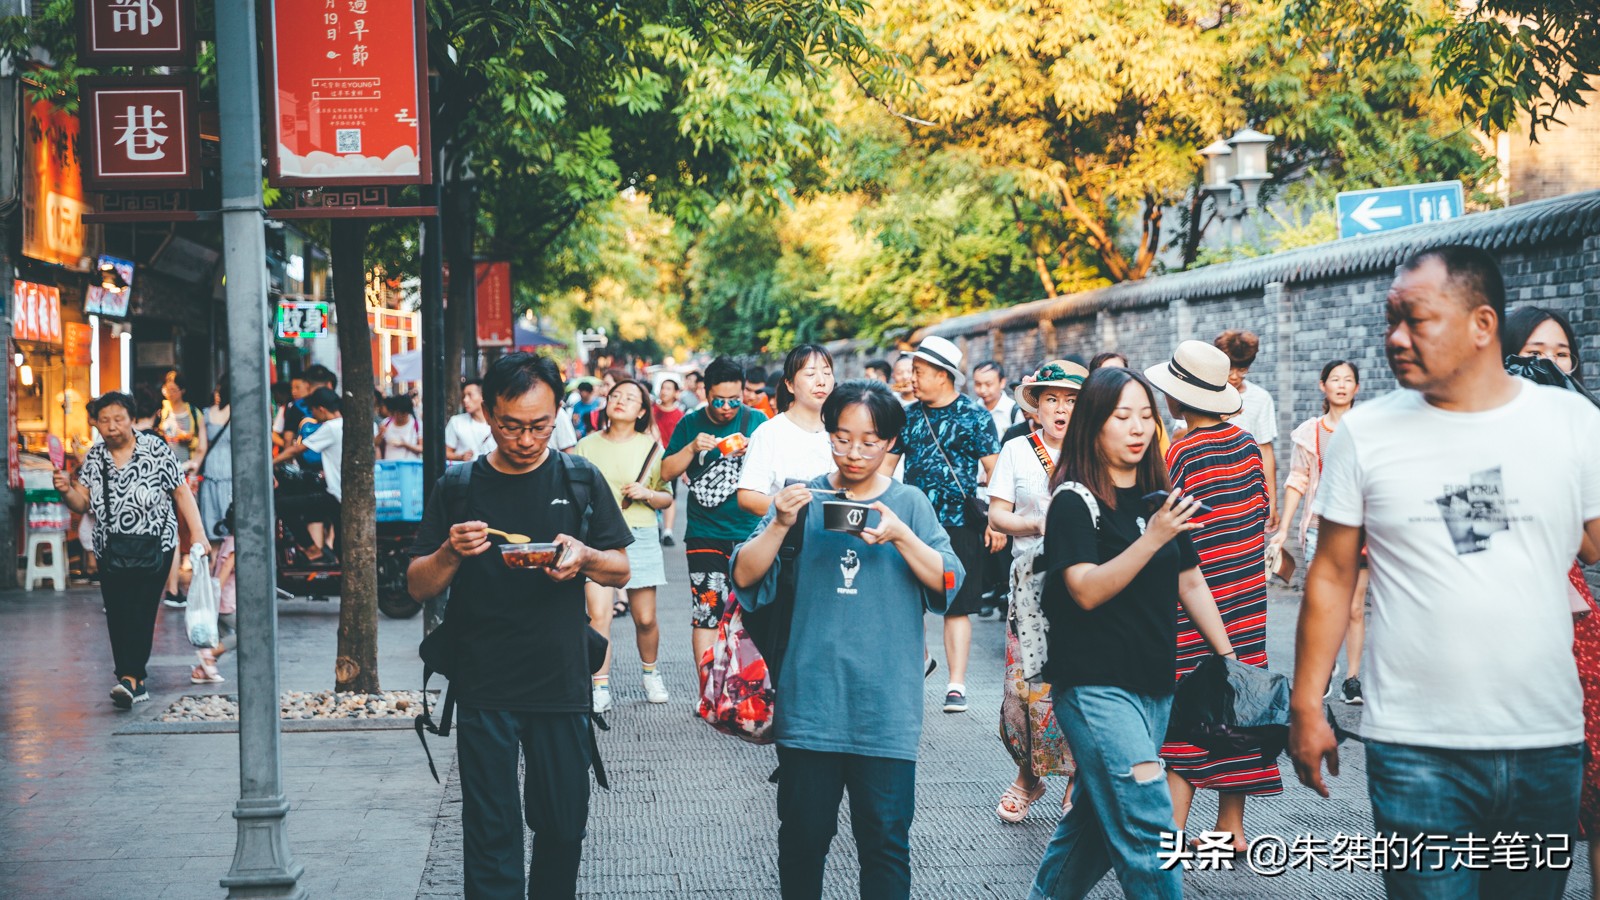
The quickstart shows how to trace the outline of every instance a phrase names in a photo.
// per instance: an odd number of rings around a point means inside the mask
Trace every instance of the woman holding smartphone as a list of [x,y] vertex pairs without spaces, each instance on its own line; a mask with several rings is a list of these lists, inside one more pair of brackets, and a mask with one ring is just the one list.
[[[1200,503],[1171,489],[1164,460],[1151,450],[1157,434],[1153,389],[1143,376],[1125,368],[1105,367],[1091,374],[1077,400],[1051,486],[1071,485],[1055,495],[1046,517],[1043,565],[1047,573],[1042,607],[1051,624],[1045,676],[1053,687],[1054,711],[1078,763],[1073,805],[1057,827],[1036,874],[1029,900],[1084,897],[1113,866],[1126,894],[1142,898],[1181,898],[1181,869],[1163,867],[1159,854],[1162,833],[1174,831],[1172,802],[1159,753],[1166,730],[1174,688],[1177,611],[1180,604],[1213,650],[1226,656],[1234,653],[1188,535],[1202,526],[1192,521]],[[1142,499],[1154,491],[1171,491],[1158,507]]]
[[[743,608],[755,611],[775,600],[782,544],[792,528],[803,528],[803,544],[793,563],[805,575],[796,585],[787,653],[774,679],[777,698],[774,727],[781,772],[778,791],[780,881],[784,900],[812,900],[821,896],[825,860],[837,827],[839,803],[847,790],[860,863],[859,892],[864,899],[903,900],[911,894],[909,831],[914,814],[916,760],[923,719],[923,615],[945,611],[965,576],[931,503],[923,493],[878,472],[904,426],[904,410],[885,384],[850,380],[833,391],[821,408],[836,471],[778,490],[760,530],[734,551],[731,573]],[[813,503],[813,494],[842,495],[868,513],[851,527],[826,528],[826,498]]]

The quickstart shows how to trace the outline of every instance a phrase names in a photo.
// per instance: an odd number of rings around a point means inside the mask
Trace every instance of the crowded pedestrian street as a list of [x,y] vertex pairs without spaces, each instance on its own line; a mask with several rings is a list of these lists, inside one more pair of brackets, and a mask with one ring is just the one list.
[[1600,900],[1600,151],[1600,6],[1552,0],[1305,2],[786,0],[597,4],[542,0],[0,0],[0,420],[0,900],[1077,900],[1225,899]]
[[[193,658],[175,615],[163,617],[152,662],[155,699],[128,719],[102,703],[77,649],[102,629],[98,591],[77,588],[64,595],[0,593],[0,677],[8,691],[0,716],[0,897],[99,900],[211,898],[233,855],[230,799],[237,781],[237,735],[157,723],[155,714],[192,689],[185,678]],[[620,687],[599,746],[613,789],[595,792],[578,897],[611,900],[777,898],[776,843],[769,822],[776,790],[767,780],[775,764],[774,752],[718,734],[691,715],[696,676],[680,654],[668,654],[663,668],[674,699],[664,706],[649,705],[636,683]],[[435,785],[409,722],[387,730],[300,730],[286,719],[283,748],[293,850],[306,867],[302,882],[311,896],[356,900],[462,897],[460,794],[453,740],[430,737],[445,785]],[[996,735],[1004,659],[1000,620],[979,620],[974,627],[970,711],[957,716],[937,712],[944,681],[929,678],[912,839],[913,897],[955,900],[1011,900],[1024,896],[1056,819],[1057,785],[1020,825],[1003,824],[994,816],[994,795],[1014,773]],[[1341,770],[1326,801],[1297,784],[1250,807],[1252,834],[1332,839],[1336,833],[1372,835],[1361,746],[1352,740],[1341,746]],[[1286,857],[1256,864],[1273,876],[1254,874],[1248,861],[1184,876],[1186,896],[1255,900],[1268,897],[1368,898],[1384,896],[1379,874],[1288,866]],[[280,606],[280,661],[285,692],[327,689],[337,603],[297,600]],[[385,688],[414,689],[420,682],[420,620],[382,621],[379,662]],[[1269,608],[1269,652],[1288,669],[1299,593],[1275,588]],[[856,860],[845,811],[827,868],[825,897],[854,897]],[[665,647],[688,647],[688,622],[681,615],[662,622]],[[1575,852],[1567,897],[1586,896],[1587,858]],[[667,551],[670,580],[681,584],[686,574],[682,544]],[[1091,895],[1098,900],[1125,896],[1110,876]],[[1217,795],[1200,795],[1195,816],[1213,816]],[[613,634],[627,647],[632,626],[619,619]],[[1342,722],[1355,726],[1359,710],[1336,705]]]

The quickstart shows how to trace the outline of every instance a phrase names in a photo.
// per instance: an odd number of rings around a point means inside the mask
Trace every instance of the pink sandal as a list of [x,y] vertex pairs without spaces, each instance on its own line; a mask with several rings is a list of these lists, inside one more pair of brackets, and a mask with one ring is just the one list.
[[1014,824],[1022,822],[1032,805],[1042,797],[1046,790],[1045,780],[1041,778],[1033,791],[1025,791],[1012,782],[1003,792],[996,810],[998,816],[1004,822]]

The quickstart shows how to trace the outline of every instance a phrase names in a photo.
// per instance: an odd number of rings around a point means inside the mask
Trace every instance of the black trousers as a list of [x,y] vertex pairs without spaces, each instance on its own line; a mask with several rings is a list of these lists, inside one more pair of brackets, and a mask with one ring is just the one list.
[[[463,820],[465,897],[469,900],[564,900],[575,897],[590,794],[590,755],[588,715],[580,713],[536,713],[489,710],[457,705],[457,741]],[[534,833],[531,859],[523,872],[523,821]],[[525,782],[518,802],[518,748],[525,764]]]
[[274,499],[277,513],[284,523],[285,529],[299,547],[309,547],[313,540],[307,528],[307,523],[337,520],[340,514],[340,501],[324,489],[315,493],[282,495]]
[[824,870],[828,849],[837,831],[838,812],[843,793],[848,789],[853,830],[860,863],[859,896],[865,900],[908,900],[911,881],[909,834],[915,807],[915,762],[904,760],[778,747],[780,773],[778,793],[780,883],[784,900],[821,900]]
[[101,569],[99,575],[114,663],[114,673],[117,678],[129,677],[142,681],[147,677],[146,667],[152,650],[153,631],[168,571],[164,566],[148,574],[123,574]]

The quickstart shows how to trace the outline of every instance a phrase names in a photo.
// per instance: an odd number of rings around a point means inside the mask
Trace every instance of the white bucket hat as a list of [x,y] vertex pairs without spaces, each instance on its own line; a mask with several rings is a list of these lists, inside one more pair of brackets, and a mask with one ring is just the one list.
[[1242,407],[1242,397],[1228,382],[1231,361],[1225,352],[1208,343],[1188,339],[1180,344],[1169,362],[1150,367],[1144,374],[1153,385],[1185,406],[1198,411],[1220,416],[1228,416],[1238,413]]
[[963,354],[957,345],[945,338],[935,335],[924,339],[913,354],[914,359],[921,359],[950,373],[956,386],[964,385],[966,379],[961,369]]

